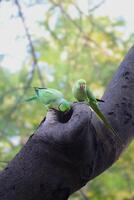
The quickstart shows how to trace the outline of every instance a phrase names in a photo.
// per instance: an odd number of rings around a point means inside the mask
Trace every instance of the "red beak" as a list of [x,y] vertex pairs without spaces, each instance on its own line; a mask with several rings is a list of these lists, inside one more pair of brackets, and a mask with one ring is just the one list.
[[85,85],[83,84],[81,84],[80,87],[81,90],[84,90],[85,89]]

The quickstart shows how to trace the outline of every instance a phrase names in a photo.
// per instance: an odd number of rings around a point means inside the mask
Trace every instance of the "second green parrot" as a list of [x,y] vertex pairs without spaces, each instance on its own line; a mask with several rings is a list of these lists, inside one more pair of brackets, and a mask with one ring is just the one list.
[[85,101],[86,103],[87,101],[89,105],[97,115],[103,122],[107,128],[111,130],[113,134],[117,137],[120,143],[122,143],[120,138],[119,136],[110,124],[104,115],[100,110],[98,105],[98,101],[103,102],[105,101],[97,99],[96,99],[92,92],[91,92],[89,88],[87,88],[86,81],[83,79],[79,79],[74,85],[72,91],[75,98],[80,102]]
[[62,112],[65,112],[71,109],[71,105],[70,102],[68,102],[65,98],[64,100],[63,94],[59,91],[55,89],[49,88],[44,88],[34,87],[36,95],[26,100],[27,101],[38,100],[43,104],[44,104],[46,108],[51,109],[51,108],[54,109],[58,110]]

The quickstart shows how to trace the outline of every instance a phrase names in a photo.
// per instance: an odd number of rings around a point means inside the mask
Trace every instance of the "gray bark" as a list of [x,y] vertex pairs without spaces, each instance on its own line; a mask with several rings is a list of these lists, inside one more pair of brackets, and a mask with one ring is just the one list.
[[26,144],[16,156],[0,174],[0,200],[64,200],[68,199],[69,195],[76,191],[86,184],[90,180],[97,176],[113,164],[119,157],[122,152],[132,140],[134,135],[134,64],[134,47],[132,47],[125,58],[106,90],[103,99],[106,102],[99,105],[101,109],[122,140],[122,144],[118,142],[118,138],[114,137],[112,133],[106,128],[85,103],[74,103],[70,112],[66,114],[62,114],[54,111],[50,111],[32,136],[31,136]]

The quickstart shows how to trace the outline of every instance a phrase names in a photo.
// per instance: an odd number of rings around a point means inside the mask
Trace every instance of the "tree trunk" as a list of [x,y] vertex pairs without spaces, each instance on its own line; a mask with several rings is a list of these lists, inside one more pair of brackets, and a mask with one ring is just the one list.
[[85,103],[77,103],[73,104],[72,109],[69,113],[63,114],[54,111],[50,111],[32,136],[31,136],[26,144],[16,156],[0,174],[0,200],[64,200],[68,199],[69,195],[82,187],[90,180],[101,173],[113,164],[117,160],[124,149],[133,139],[134,127],[134,70],[134,47],[132,47],[123,61],[114,77],[107,88],[103,97],[104,103],[100,103],[100,108],[118,134],[122,142],[123,143],[118,143],[118,139],[107,129]]

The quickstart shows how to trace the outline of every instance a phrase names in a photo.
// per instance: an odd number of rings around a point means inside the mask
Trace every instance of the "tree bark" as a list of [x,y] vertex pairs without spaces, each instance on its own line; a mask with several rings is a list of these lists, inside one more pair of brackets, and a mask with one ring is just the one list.
[[41,123],[38,128],[21,150],[2,172],[0,174],[0,200],[64,200],[68,199],[69,195],[76,191],[86,184],[90,180],[97,176],[113,164],[119,157],[122,152],[132,140],[134,135],[134,56],[134,47],[132,47],[125,58],[106,90],[103,99],[106,102],[100,104],[100,108],[118,134],[122,141],[122,143],[118,143],[118,139],[111,133],[89,108],[85,103],[74,103],[72,106],[72,110],[68,113],[64,114],[54,111],[50,111]]

